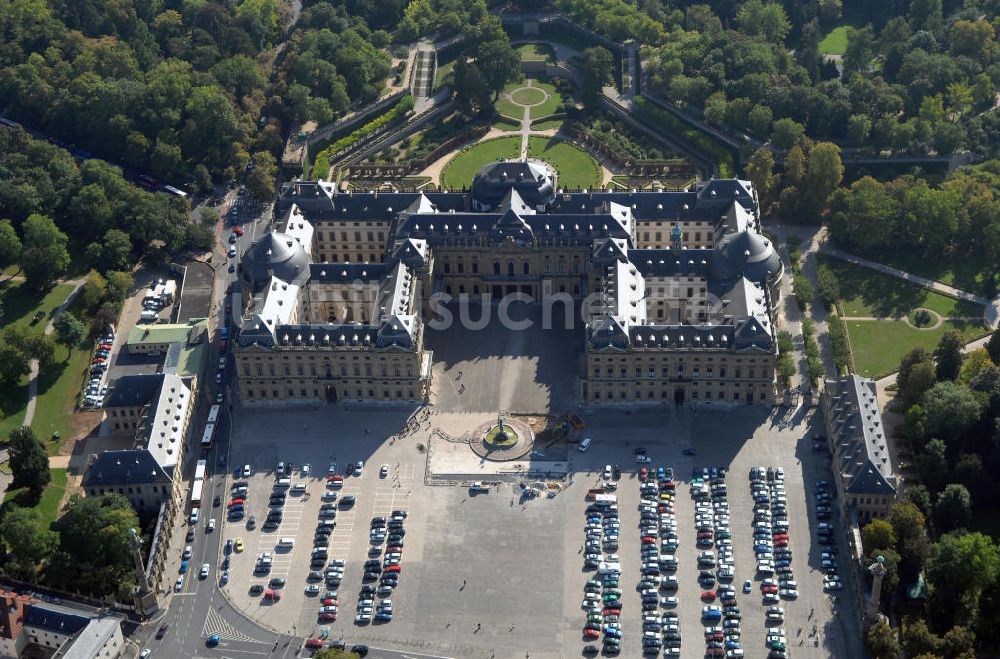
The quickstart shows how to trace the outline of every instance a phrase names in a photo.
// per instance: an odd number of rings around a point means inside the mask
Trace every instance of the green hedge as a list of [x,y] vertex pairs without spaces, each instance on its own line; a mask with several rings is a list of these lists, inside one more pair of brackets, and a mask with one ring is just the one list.
[[645,98],[640,96],[635,99],[635,106],[639,114],[663,125],[666,133],[676,137],[681,137],[696,150],[718,165],[720,178],[728,178],[734,176],[736,170],[733,159],[733,155],[728,148],[721,145],[711,137],[688,125],[671,113],[656,106]]
[[807,373],[811,386],[815,388],[819,384],[819,379],[824,375],[825,371],[820,354],[820,349],[815,337],[815,322],[810,318],[807,317],[802,320],[802,331],[807,363]]
[[851,359],[848,344],[846,324],[840,316],[831,314],[827,319],[828,327],[828,334],[830,338],[835,364],[839,374],[847,374],[850,370]]
[[414,102],[410,94],[401,98],[399,102],[384,114],[377,117],[356,130],[329,145],[317,154],[312,172],[312,178],[317,179],[323,178],[329,171],[329,158],[349,147],[383,127],[403,118],[413,107]]

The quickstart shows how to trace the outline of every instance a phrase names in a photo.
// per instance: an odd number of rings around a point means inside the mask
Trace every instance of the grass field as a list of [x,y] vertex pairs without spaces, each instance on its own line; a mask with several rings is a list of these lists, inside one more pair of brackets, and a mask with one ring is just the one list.
[[497,120],[492,123],[492,127],[504,131],[519,131],[521,127],[520,122],[514,122],[502,117],[501,119]]
[[521,141],[520,137],[510,136],[497,138],[478,143],[460,152],[447,164],[442,172],[441,179],[443,188],[460,189],[469,187],[476,172],[486,164],[500,160],[518,157]]
[[533,106],[541,103],[545,101],[546,97],[545,93],[540,89],[536,87],[525,87],[514,90],[511,94],[512,99],[516,104]]
[[[552,84],[535,79],[526,78],[522,81],[508,83],[495,105],[497,111],[510,118],[519,119],[523,117],[523,106],[515,103],[509,98],[512,94],[516,100],[531,105],[529,112],[529,118],[539,118],[556,112],[562,101],[560,94]],[[548,94],[547,99],[542,102],[539,92],[516,91],[529,85],[529,81],[532,89],[537,89]]]
[[[67,470],[63,468],[51,469],[51,481],[44,490],[40,499],[35,506],[39,511],[42,517],[42,521],[50,524],[56,520],[58,515],[60,502],[66,490],[67,480]],[[5,495],[3,503],[5,505],[12,502],[22,507],[32,507],[33,502],[28,499],[28,491],[24,488],[8,489]]]
[[545,44],[537,43],[528,43],[516,47],[515,49],[518,53],[522,61],[541,61],[551,59],[553,55],[551,47]]
[[953,329],[959,330],[969,342],[984,332],[980,323],[956,321],[945,321],[940,327],[930,330],[916,330],[902,320],[888,320],[866,321],[846,320],[857,373],[869,377],[881,377],[897,370],[902,357],[913,348],[920,347],[933,351],[943,334]]
[[903,318],[917,307],[927,308],[946,317],[974,318],[982,316],[983,310],[979,305],[954,299],[908,283],[898,278],[834,258],[820,255],[821,262],[836,274],[842,296],[847,296],[842,301],[845,317]]
[[[32,427],[51,453],[57,452],[62,442],[50,442],[53,433],[58,432],[64,438],[68,437],[70,415],[74,410],[77,396],[89,363],[90,353],[86,346],[78,347],[72,354],[62,345],[56,343],[54,365],[40,372],[38,382],[38,395]],[[46,324],[50,321],[52,312],[64,301],[73,289],[71,285],[57,285],[38,302],[36,294],[26,290],[18,282],[12,282],[1,293],[4,311],[3,326],[12,325],[25,326],[42,333]],[[0,407],[4,415],[0,422],[0,438],[5,438],[11,430],[23,424],[27,398],[28,378],[24,378],[17,386],[0,388]],[[78,297],[69,310],[86,323],[88,319]],[[32,325],[31,320],[37,311],[44,311],[45,317]]]
[[862,254],[868,258],[932,280],[947,284],[968,292],[990,297],[995,295],[998,281],[1000,281],[1000,265],[979,254],[932,259],[913,252],[889,252],[881,251]]
[[573,145],[557,138],[537,137],[530,137],[528,151],[530,157],[542,160],[553,166],[559,172],[559,186],[566,188],[593,188],[600,184],[600,170],[596,162],[588,153]]
[[845,53],[848,39],[847,34],[848,26],[842,25],[835,28],[824,37],[819,44],[819,50],[821,54],[842,55]]
[[549,120],[538,122],[533,122],[531,126],[531,130],[536,131],[542,131],[552,129],[558,129],[562,127],[564,120],[560,120]]

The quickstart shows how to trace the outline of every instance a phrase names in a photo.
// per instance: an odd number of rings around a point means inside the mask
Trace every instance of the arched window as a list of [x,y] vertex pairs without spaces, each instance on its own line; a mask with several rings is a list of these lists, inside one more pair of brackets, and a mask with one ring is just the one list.
[[530,274],[530,265],[528,262],[524,262],[523,265],[523,274],[526,275]]
[[514,276],[515,273],[514,264],[513,262],[508,262],[507,266],[508,276]]
[[500,275],[500,266],[499,262],[494,262],[493,267],[494,276],[495,275]]

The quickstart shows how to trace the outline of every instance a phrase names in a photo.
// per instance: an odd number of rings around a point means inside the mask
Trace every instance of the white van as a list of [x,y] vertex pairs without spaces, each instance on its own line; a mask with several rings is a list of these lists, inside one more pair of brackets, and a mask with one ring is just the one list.
[[286,537],[279,539],[276,545],[277,548],[293,548],[295,543],[295,539]]
[[621,574],[621,568],[620,563],[609,563],[601,562],[599,565],[598,572],[603,575],[604,574]]
[[579,452],[586,452],[590,446],[592,442],[592,437],[586,437],[580,442],[579,449],[578,447]]
[[290,478],[284,477],[277,480],[274,485],[274,489],[279,489],[290,488],[291,484]]

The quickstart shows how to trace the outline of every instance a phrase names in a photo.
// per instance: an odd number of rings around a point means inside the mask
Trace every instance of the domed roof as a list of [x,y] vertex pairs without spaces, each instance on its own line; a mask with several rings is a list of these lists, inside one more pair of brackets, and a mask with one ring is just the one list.
[[557,174],[552,168],[540,161],[500,161],[486,165],[477,172],[472,182],[472,195],[475,201],[487,208],[495,207],[501,201],[511,188],[515,189],[526,204],[533,207],[550,203],[554,199]]
[[743,276],[754,282],[762,282],[770,280],[781,271],[782,265],[779,256],[768,239],[748,229],[726,235],[721,242],[710,265],[712,277],[723,280]]
[[289,284],[302,285],[308,280],[310,260],[303,247],[298,241],[286,234],[279,232],[272,232],[253,244],[245,254],[240,266],[241,280],[256,292],[267,286],[273,276]]

